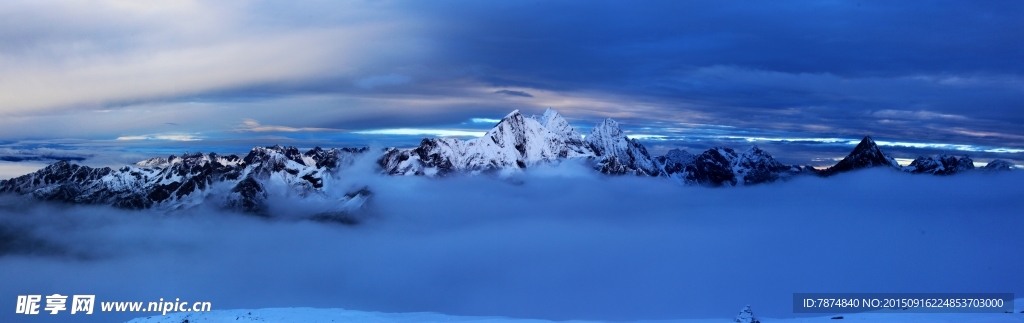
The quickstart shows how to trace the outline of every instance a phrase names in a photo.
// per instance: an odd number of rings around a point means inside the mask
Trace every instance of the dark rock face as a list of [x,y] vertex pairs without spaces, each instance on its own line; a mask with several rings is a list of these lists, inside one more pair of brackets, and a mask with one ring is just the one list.
[[676,150],[669,151],[667,155],[656,158],[667,176],[682,179],[685,183],[704,186],[722,186],[751,185],[772,182],[806,172],[800,167],[784,165],[776,160],[764,150],[755,146],[742,153],[738,153],[732,149],[720,147],[711,149],[695,156],[684,151]]
[[226,185],[231,188],[224,201],[226,206],[253,213],[262,212],[267,195],[266,184],[273,180],[303,194],[314,194],[323,188],[325,176],[337,168],[351,165],[357,156],[367,152],[368,148],[348,148],[325,150],[317,147],[304,154],[294,147],[254,147],[244,159],[234,155],[220,156],[216,154],[186,153],[180,157],[154,158],[115,170],[75,165],[65,161],[57,162],[31,174],[0,182],[0,192],[32,196],[41,200],[89,204],[102,204],[129,209],[144,209],[158,206],[171,209],[191,206],[200,203],[211,194],[211,188],[216,185]]
[[853,170],[874,167],[890,167],[899,168],[899,164],[892,158],[884,154],[870,136],[866,136],[862,140],[854,149],[851,153],[835,165],[820,172],[821,176],[829,176]]
[[973,162],[968,156],[963,156],[958,158],[954,156],[941,155],[936,158],[926,157],[918,157],[909,165],[903,168],[906,171],[912,173],[923,173],[939,175],[950,175],[975,169]]
[[303,155],[313,159],[317,163],[314,165],[318,168],[322,168],[333,169],[350,165],[354,162],[355,157],[368,151],[369,147],[353,148],[333,148],[326,151],[319,147],[316,147],[303,154]]
[[263,210],[263,202],[267,196],[262,184],[251,176],[246,178],[238,182],[232,190],[228,200],[229,206],[248,212],[260,214]]
[[767,152],[755,146],[750,149],[739,156],[739,160],[736,164],[736,172],[742,176],[743,184],[748,185],[773,182],[782,178],[791,176],[802,171],[799,167],[784,165],[776,160]]
[[[8,192],[20,194],[28,194],[34,192],[36,188],[48,186],[63,186],[65,187],[58,189],[67,193],[79,191],[82,185],[87,185],[105,176],[111,172],[111,168],[98,168],[96,169],[72,164],[66,160],[62,160],[48,166],[34,173],[3,181],[0,185],[0,192]],[[50,191],[38,193],[37,197],[44,199],[51,199],[46,196],[52,194],[64,194]],[[78,194],[72,194],[74,197]]]
[[456,170],[452,159],[456,157],[449,153],[453,149],[451,141],[432,138],[424,138],[418,147],[408,150],[393,148],[386,149],[384,154],[378,161],[378,165],[382,168],[384,173],[391,175],[427,175],[426,169],[432,169],[435,176],[444,176],[452,173]]
[[453,156],[445,152],[448,152],[458,148],[452,146],[453,142],[436,139],[428,139],[424,138],[420,146],[412,151],[424,164],[437,168],[437,174],[442,176],[453,172],[455,167],[452,160]]
[[664,156],[655,157],[655,162],[661,166],[662,170],[666,175],[670,175],[684,172],[687,165],[693,164],[696,156],[684,150],[676,149],[672,149]]
[[[382,167],[383,172],[389,175],[397,175],[402,174],[402,165],[407,163],[412,155],[412,151],[393,148],[387,148],[381,158],[377,160],[378,166]],[[419,176],[423,174],[415,174]]]
[[735,151],[729,148],[714,148],[706,151],[696,157],[693,163],[685,168],[686,174],[685,178],[688,183],[693,183],[704,186],[719,186],[726,185],[733,186],[737,184],[737,180],[732,165],[733,160],[737,158]]
[[81,203],[96,200],[110,201],[122,197],[131,198],[134,192],[119,190],[96,190],[102,186],[102,179],[113,173],[110,168],[93,168],[72,164],[67,161],[59,161],[36,172],[0,182],[0,193],[12,193],[24,195],[29,195],[42,200]]
[[[624,151],[624,155],[609,154],[607,155],[598,155],[598,159],[595,168],[602,173],[613,175],[628,175],[657,177],[663,175],[662,171],[657,167],[653,159],[649,154],[644,146],[635,139],[624,138],[627,147]],[[599,151],[595,148],[595,152]]]

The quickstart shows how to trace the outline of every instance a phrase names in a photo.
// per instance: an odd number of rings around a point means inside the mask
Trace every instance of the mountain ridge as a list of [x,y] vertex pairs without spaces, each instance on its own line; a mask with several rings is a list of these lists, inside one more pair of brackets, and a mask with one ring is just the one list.
[[[880,149],[870,136],[865,136],[847,156],[832,166],[820,171],[808,166],[784,165],[755,145],[741,152],[725,147],[715,147],[696,154],[673,148],[662,156],[651,156],[639,141],[627,136],[616,121],[605,118],[584,137],[556,111],[549,108],[541,115],[527,118],[518,109],[509,113],[482,137],[466,140],[450,138],[424,138],[416,148],[386,148],[375,161],[381,174],[440,177],[463,173],[470,174],[493,173],[502,176],[512,175],[542,164],[556,164],[569,159],[583,159],[597,172],[608,175],[670,178],[685,184],[713,187],[755,185],[787,180],[796,176],[811,175],[826,177],[865,168],[883,167],[914,174],[951,175],[976,169],[968,156],[919,157],[907,166],[902,166]],[[370,148],[313,148],[303,153],[296,147],[275,146],[255,147],[245,156],[193,153],[152,158],[116,169],[80,166],[63,159],[32,173],[0,182],[0,192],[31,196],[42,200],[89,204],[104,204],[127,209],[174,209],[190,207],[214,199],[227,208],[265,216],[271,191],[284,191],[345,206],[319,213],[346,223],[354,222],[348,214],[355,214],[373,195],[367,187],[332,188],[328,185],[338,170],[352,165],[356,159],[368,154]],[[1002,160],[995,160],[980,169],[986,171],[1010,171],[1014,165]]]
[[[31,196],[41,200],[86,204],[100,204],[129,209],[145,209],[154,208],[170,210],[191,207],[216,198],[223,207],[264,216],[267,208],[268,186],[277,186],[305,197],[314,196],[321,199],[331,199],[324,186],[324,180],[331,177],[334,169],[351,164],[358,155],[368,152],[367,148],[348,148],[324,150],[318,147],[302,155],[295,147],[254,147],[243,159],[235,155],[221,156],[216,154],[188,153],[178,156],[152,158],[116,169],[105,167],[95,168],[72,164],[68,161],[59,161],[35,172],[0,182],[0,192]],[[337,199],[342,203],[354,199],[365,200],[371,193],[360,188],[345,193],[348,198]],[[346,212],[355,210],[340,210]]]

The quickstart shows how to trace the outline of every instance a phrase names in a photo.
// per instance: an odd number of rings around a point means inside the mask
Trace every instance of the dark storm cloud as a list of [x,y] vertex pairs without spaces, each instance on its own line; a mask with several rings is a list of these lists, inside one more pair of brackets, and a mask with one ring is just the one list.
[[73,138],[100,139],[191,136],[209,141],[231,136],[230,130],[246,119],[297,129],[369,129],[450,125],[472,118],[497,118],[516,108],[536,114],[548,106],[558,109],[584,132],[601,118],[612,117],[644,134],[685,122],[729,126],[732,132],[784,133],[802,136],[887,137],[892,139],[1023,148],[1024,144],[1024,60],[1024,2],[912,2],[857,1],[764,3],[709,1],[590,2],[447,2],[259,3],[214,5],[199,3],[139,7],[69,1],[56,12],[29,4],[5,5],[0,33],[0,72],[10,77],[0,80],[0,112],[12,116],[0,120],[1,140]]
[[[665,113],[683,109],[703,111],[713,119],[729,124],[772,129],[807,123],[833,128],[832,133],[884,134],[901,137],[930,132],[932,128],[963,126],[1022,136],[1021,99],[1024,95],[1024,63],[1018,58],[1024,56],[1024,23],[1020,18],[1024,5],[1017,3],[937,2],[932,3],[840,2],[806,4],[694,2],[663,2],[625,3],[559,2],[545,3],[464,4],[417,9],[434,16],[453,15],[466,18],[441,24],[444,31],[435,35],[449,52],[447,63],[463,62],[487,67],[487,72],[479,78],[496,86],[519,86],[563,90],[596,90],[623,94],[637,102],[654,103]],[[881,119],[870,114],[885,110],[963,115],[972,119],[946,120],[935,119],[917,127],[874,126]],[[958,135],[940,139],[966,141],[977,140]]]
[[1018,18],[1024,6],[1018,3],[943,2],[894,4],[890,2],[764,3],[705,1],[658,1],[641,3],[564,1],[551,3],[461,3],[445,5],[420,5],[417,9],[436,19],[443,15],[456,15],[463,19],[439,21],[441,33],[435,34],[454,55],[448,56],[450,61],[469,61],[500,69],[511,78],[535,75],[534,79],[606,83],[609,79],[628,81],[638,76],[653,75],[694,67],[729,65],[788,73],[831,73],[846,77],[960,73],[1020,74],[1023,36],[1016,31],[1024,24]]
[[[425,37],[433,44],[434,54],[414,58],[420,67],[403,70],[419,83],[400,89],[381,89],[423,95],[424,101],[473,96],[459,89],[472,84],[565,92],[609,93],[619,96],[611,102],[630,112],[617,117],[639,125],[667,114],[678,121],[688,118],[687,111],[699,111],[707,121],[751,128],[851,135],[867,134],[970,143],[1007,143],[1020,148],[1024,143],[995,136],[970,136],[948,128],[1022,136],[1021,98],[1024,94],[1024,40],[1021,3],[942,2],[905,4],[885,2],[841,2],[804,4],[696,2],[595,3],[570,1],[553,3],[404,3],[398,8],[423,21]],[[583,105],[566,107],[565,114],[592,122],[602,116]],[[918,112],[964,117],[926,119],[886,118],[886,110],[907,116]],[[508,111],[522,104],[473,104],[475,110]],[[432,119],[445,120],[445,114],[466,114],[460,104],[447,104],[454,108],[435,112]],[[640,104],[654,107],[654,112],[631,107]],[[509,94],[526,91],[501,89],[493,92]],[[347,92],[343,85],[322,90]],[[365,76],[396,74],[379,70]]]
[[533,97],[532,95],[528,93],[523,91],[505,90],[494,91],[495,94],[500,94],[513,96],[528,97]]

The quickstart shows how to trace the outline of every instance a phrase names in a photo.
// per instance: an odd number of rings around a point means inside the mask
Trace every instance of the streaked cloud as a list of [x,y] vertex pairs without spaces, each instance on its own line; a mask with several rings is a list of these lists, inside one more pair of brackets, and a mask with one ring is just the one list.
[[123,141],[151,140],[178,141],[198,141],[203,139],[197,135],[187,134],[154,134],[152,135],[140,135],[120,136],[114,140]]
[[329,128],[305,127],[295,127],[271,125],[264,125],[253,119],[243,119],[242,123],[234,128],[234,132],[346,132],[349,130]]
[[[950,150],[954,151],[975,152],[1006,153],[1023,153],[1024,149],[1020,149],[1005,147],[1000,147],[982,146],[966,144],[940,143],[931,143],[898,141],[874,140],[877,145],[883,147],[925,148],[929,149]],[[740,139],[749,142],[809,142],[829,144],[856,145],[860,143],[861,139],[828,138],[778,138],[758,137],[736,136],[711,136],[711,137],[731,139]]]
[[902,142],[898,141],[880,141],[876,140],[875,142],[880,146],[902,147],[935,149],[950,150],[972,152],[1008,153],[1020,153],[1024,152],[1024,149],[1020,149],[1004,147],[991,147],[963,144],[939,143]]
[[962,120],[968,119],[967,117],[960,115],[937,113],[929,111],[917,111],[895,110],[882,110],[872,113],[873,116],[881,118],[910,119],[926,120],[935,119]]
[[632,139],[645,140],[665,140],[669,137],[665,135],[643,134],[627,134],[627,137]]
[[372,76],[360,79],[354,83],[359,87],[365,89],[371,89],[384,86],[391,86],[409,83],[412,79],[408,76],[397,74],[390,74],[386,75],[380,75]]
[[428,129],[406,128],[396,128],[392,129],[380,129],[374,130],[354,131],[355,134],[374,135],[400,135],[423,136],[458,137],[480,137],[486,134],[486,131],[461,130],[455,129]]
[[501,121],[501,119],[485,118],[473,118],[472,117],[471,122],[476,123],[491,124],[495,124]]

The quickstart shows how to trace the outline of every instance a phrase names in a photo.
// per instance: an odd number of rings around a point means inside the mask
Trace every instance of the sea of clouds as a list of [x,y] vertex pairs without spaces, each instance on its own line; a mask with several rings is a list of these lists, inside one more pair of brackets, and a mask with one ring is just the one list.
[[296,196],[276,198],[271,219],[229,212],[211,204],[169,212],[120,210],[107,207],[46,203],[11,195],[0,197],[0,301],[8,300],[8,311],[0,311],[0,321],[124,321],[143,314],[48,315],[16,316],[13,310],[17,294],[95,294],[98,301],[156,301],[160,298],[212,302],[213,308],[318,307],[391,312],[429,311],[455,315],[491,315],[526,318],[616,320],[731,317],[746,303],[760,316],[793,317],[791,300],[793,292],[1015,292],[1024,295],[1024,258],[1019,256],[1024,247],[1024,173],[971,173],[945,177],[907,174],[886,170],[864,170],[828,178],[802,177],[786,182],[748,187],[714,188],[683,186],[668,179],[598,176],[583,165],[568,162],[505,179],[482,175],[439,179],[374,175],[361,164],[341,172],[327,185],[368,188],[374,193],[357,225],[310,221],[289,215],[321,207]]

